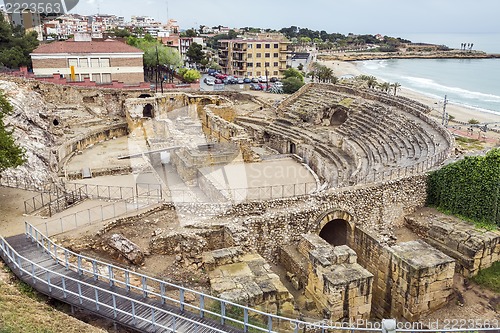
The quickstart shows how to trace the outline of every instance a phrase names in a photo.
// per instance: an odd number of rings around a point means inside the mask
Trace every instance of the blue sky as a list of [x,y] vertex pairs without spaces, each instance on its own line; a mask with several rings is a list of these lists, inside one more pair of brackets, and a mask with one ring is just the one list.
[[306,1],[286,0],[125,0],[81,0],[72,12],[83,14],[90,14],[101,13],[122,15],[129,19],[131,15],[139,15],[152,16],[162,21],[175,17],[183,28],[197,27],[201,24],[212,26],[219,24],[232,27],[242,27],[246,26],[279,28],[292,25],[331,32],[383,34],[396,33],[465,33],[500,32],[500,20],[497,18],[500,12],[500,1],[496,0],[330,0],[312,0]]

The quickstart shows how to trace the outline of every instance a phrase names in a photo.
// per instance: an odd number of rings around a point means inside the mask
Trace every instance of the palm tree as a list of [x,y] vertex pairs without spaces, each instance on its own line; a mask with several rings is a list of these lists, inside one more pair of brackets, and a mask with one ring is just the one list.
[[390,89],[391,86],[390,83],[386,82],[384,82],[379,84],[378,83],[378,87],[379,87],[381,91],[383,91],[387,93]]
[[366,80],[368,88],[374,88],[377,84],[377,79],[373,76],[369,76]]
[[401,86],[401,84],[397,82],[396,82],[392,84],[391,85],[391,86],[394,90],[394,96],[396,96],[397,92],[397,91]]

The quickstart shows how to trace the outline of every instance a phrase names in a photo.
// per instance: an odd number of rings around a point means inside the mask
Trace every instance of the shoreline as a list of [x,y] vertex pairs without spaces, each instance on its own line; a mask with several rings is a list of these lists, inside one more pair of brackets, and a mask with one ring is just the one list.
[[[470,107],[449,102],[446,107],[447,114],[454,116],[456,121],[466,123],[471,119],[475,119],[482,123],[500,122],[500,114],[481,110],[476,108]],[[400,95],[420,102],[428,106],[432,109],[430,116],[441,121],[442,117],[443,99],[437,99],[403,86],[398,89],[398,95]],[[359,75],[370,75],[370,74],[362,72],[356,64],[349,61],[331,60],[327,61],[321,60],[317,61],[331,68],[337,77],[348,75],[358,76]],[[450,121],[449,126],[455,126],[454,122]],[[377,78],[380,82],[384,82],[379,78]],[[461,125],[456,122],[457,127]],[[499,128],[500,124],[496,126]]]
[[393,59],[493,59],[500,58],[500,54],[493,54],[480,51],[469,52],[455,51],[447,51],[443,52],[390,52],[386,53],[378,52],[350,52],[326,53],[318,54],[318,61],[324,62],[331,61],[344,61],[348,62],[353,61],[374,60]]

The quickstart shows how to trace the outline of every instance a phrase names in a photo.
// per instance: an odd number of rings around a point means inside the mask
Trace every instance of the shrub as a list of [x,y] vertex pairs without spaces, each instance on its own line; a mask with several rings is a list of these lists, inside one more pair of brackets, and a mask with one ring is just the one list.
[[283,92],[289,94],[291,94],[295,92],[301,88],[304,84],[305,83],[298,78],[296,77],[290,77],[282,80],[283,86]]

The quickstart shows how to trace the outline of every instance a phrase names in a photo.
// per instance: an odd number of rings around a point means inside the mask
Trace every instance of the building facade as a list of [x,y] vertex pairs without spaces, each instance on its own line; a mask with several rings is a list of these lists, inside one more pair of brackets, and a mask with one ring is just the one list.
[[261,76],[276,77],[282,77],[283,73],[287,67],[287,61],[289,54],[288,48],[291,43],[284,39],[234,39],[230,40],[219,40],[219,63],[224,73],[241,77],[257,77]]
[[113,81],[122,82],[126,84],[135,85],[144,82],[143,57],[143,51],[116,40],[94,41],[90,39],[78,38],[72,41],[56,42],[41,45],[31,53],[33,66],[33,70],[35,77],[51,77],[55,74],[59,74],[61,78],[65,78],[69,81],[80,81],[89,80],[101,84],[107,84]]

